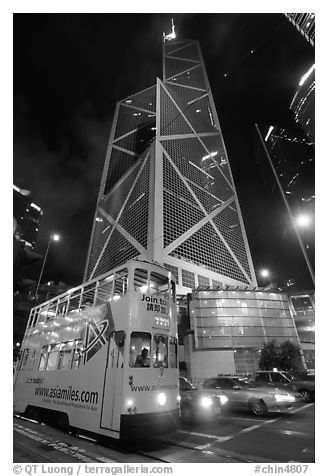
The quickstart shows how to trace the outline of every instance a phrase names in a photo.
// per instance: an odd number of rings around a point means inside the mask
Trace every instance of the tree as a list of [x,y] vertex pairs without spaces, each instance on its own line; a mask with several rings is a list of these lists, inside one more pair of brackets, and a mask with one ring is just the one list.
[[279,344],[274,340],[264,345],[261,352],[261,357],[259,361],[259,368],[262,370],[270,370],[274,368],[281,370],[289,370],[298,369],[302,366],[300,356],[300,348],[290,341],[286,341]]
[[261,351],[261,356],[259,362],[259,369],[262,370],[270,370],[275,367],[279,368],[280,360],[279,351],[279,347],[278,343],[274,340],[272,340],[272,341],[264,345],[264,346]]

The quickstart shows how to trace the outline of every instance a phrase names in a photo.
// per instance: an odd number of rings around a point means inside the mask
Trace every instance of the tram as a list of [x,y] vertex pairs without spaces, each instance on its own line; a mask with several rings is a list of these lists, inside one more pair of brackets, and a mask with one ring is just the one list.
[[157,264],[134,259],[95,279],[91,280],[31,309],[21,349],[21,356],[14,375],[14,412],[39,421],[56,421],[60,427],[73,433],[82,430],[118,439],[166,433],[173,430],[177,426],[179,412],[178,381],[176,294],[174,277],[171,272]]

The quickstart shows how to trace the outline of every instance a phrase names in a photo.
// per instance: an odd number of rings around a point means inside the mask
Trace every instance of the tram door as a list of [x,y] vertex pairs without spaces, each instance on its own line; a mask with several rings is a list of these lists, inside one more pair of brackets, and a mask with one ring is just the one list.
[[103,400],[100,427],[116,431],[119,431],[122,400],[124,361],[124,355],[125,331],[116,331],[114,337],[110,341],[109,345],[108,360],[107,366],[105,371],[104,388]]

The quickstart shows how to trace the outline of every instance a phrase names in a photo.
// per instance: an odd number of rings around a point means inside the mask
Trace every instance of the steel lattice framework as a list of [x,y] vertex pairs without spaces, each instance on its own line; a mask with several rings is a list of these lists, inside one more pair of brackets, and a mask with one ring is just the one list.
[[157,79],[157,84],[117,103],[115,115],[103,172],[85,272],[85,279],[94,278],[133,257],[137,256],[162,263],[176,275],[179,284],[187,288],[198,286],[217,285],[221,283],[234,285],[247,284],[256,285],[256,279],[237,196],[217,115],[198,42],[191,40],[176,39],[163,42],[163,60],[164,80]]

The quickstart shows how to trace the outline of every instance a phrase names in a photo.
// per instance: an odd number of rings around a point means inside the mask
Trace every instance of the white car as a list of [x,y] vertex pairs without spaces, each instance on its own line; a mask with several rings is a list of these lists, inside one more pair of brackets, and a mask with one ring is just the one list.
[[296,393],[274,388],[270,389],[256,386],[244,378],[236,376],[218,376],[204,381],[203,388],[212,392],[221,393],[227,396],[228,400],[227,407],[244,409],[248,409],[252,413],[257,416],[263,416],[271,412],[281,412],[290,410],[300,397]]

